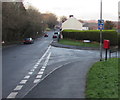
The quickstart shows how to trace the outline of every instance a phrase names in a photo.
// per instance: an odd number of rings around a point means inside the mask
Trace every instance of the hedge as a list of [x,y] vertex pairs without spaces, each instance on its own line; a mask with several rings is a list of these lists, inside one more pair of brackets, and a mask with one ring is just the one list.
[[[88,40],[93,41],[100,42],[100,31],[98,30],[63,30],[62,33],[63,37],[67,39],[83,40]],[[120,33],[118,36],[118,33],[114,30],[103,30],[102,33],[102,40],[103,38],[102,42],[105,38],[106,39],[110,40],[110,44],[113,45],[118,45],[118,37],[120,39]],[[119,41],[120,44],[120,40]]]

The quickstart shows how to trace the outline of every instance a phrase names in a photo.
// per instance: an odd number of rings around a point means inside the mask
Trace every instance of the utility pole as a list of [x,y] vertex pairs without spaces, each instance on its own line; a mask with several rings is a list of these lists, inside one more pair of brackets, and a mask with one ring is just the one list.
[[[100,61],[102,61],[102,27],[100,30]],[[102,22],[102,0],[101,0],[100,5],[100,19]]]

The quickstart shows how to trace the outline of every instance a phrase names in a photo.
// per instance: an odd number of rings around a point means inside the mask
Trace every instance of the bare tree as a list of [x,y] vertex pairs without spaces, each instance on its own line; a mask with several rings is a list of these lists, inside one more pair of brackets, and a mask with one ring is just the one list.
[[62,23],[66,21],[67,19],[67,17],[66,16],[62,16],[61,18],[60,16],[60,20]]
[[27,10],[28,18],[28,27],[26,31],[26,34],[29,36],[37,37],[35,36],[42,33],[42,22],[41,24],[42,18],[41,13],[36,9],[30,6]]
[[3,32],[2,39],[5,41],[11,42],[12,41],[18,41],[26,37],[31,37],[35,38],[41,35],[43,31],[44,31],[46,27],[53,28],[54,28],[54,27],[58,22],[57,23],[57,19],[56,15],[52,14],[53,13],[42,14],[36,9],[35,8],[31,6],[27,9],[26,10],[22,2],[3,2],[2,9],[2,26],[3,26],[2,28]]
[[51,13],[46,13],[41,16],[43,16],[43,20],[48,26],[48,27],[52,29],[52,27],[53,29],[55,25],[58,24],[57,18],[55,14]]
[[16,2],[18,3],[10,2],[3,2],[2,9],[2,24],[3,28],[2,26],[3,30],[3,39],[7,41],[13,41],[18,40],[20,39],[20,35],[23,30],[24,27],[26,23],[26,16],[25,18],[26,14],[26,11],[22,3],[23,2]]

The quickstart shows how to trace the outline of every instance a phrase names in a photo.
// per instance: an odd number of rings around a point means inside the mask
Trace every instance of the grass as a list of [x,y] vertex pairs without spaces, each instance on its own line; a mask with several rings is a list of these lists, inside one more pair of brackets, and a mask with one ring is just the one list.
[[85,43],[81,41],[72,40],[68,39],[62,39],[58,42],[61,44],[70,45],[76,46],[87,47],[99,47],[99,43],[94,42],[92,43]]
[[118,79],[118,60],[120,60],[120,58],[116,59],[118,58],[114,58],[110,59],[107,61],[98,62],[93,65],[89,72],[87,76],[87,80],[86,93],[86,97],[89,98],[118,98],[118,88],[119,84]]

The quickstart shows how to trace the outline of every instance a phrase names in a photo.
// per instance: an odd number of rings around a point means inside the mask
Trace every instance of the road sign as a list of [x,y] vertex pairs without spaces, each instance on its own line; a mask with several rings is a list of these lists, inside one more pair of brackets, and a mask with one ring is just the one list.
[[98,20],[98,28],[99,30],[103,30],[104,28],[104,20]]

